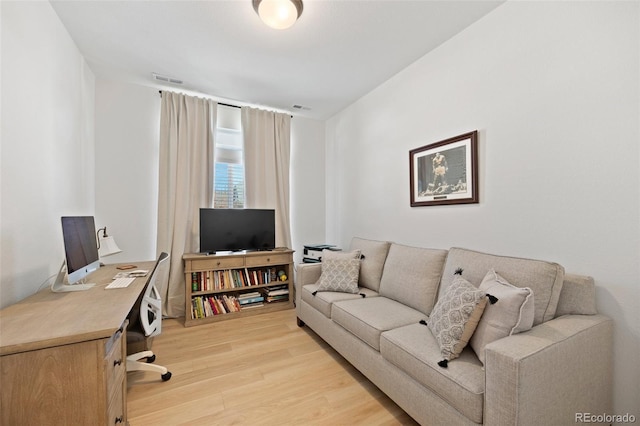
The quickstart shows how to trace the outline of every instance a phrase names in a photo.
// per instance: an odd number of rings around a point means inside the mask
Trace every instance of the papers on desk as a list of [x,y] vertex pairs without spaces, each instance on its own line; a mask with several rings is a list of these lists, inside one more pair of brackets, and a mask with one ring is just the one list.
[[124,272],[120,272],[116,274],[113,278],[113,279],[124,278],[130,278],[145,277],[150,272],[147,270],[133,270],[135,271]]

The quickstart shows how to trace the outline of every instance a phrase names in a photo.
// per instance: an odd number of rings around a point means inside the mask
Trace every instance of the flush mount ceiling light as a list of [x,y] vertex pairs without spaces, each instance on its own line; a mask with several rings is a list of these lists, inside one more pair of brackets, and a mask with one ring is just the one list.
[[286,29],[292,26],[301,15],[303,10],[303,5],[302,0],[252,0],[253,6],[256,12],[265,24],[275,29]]

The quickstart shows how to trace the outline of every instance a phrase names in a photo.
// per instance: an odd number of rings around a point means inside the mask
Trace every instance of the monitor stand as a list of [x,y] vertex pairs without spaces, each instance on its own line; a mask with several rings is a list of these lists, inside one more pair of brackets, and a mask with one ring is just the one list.
[[75,284],[71,284],[65,283],[66,273],[66,263],[64,260],[55,281],[51,284],[51,290],[54,292],[67,292],[88,290],[94,287],[95,283]]

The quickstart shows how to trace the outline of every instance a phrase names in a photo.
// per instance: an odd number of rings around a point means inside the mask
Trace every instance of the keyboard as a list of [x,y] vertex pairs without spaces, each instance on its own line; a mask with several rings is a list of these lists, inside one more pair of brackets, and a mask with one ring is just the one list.
[[121,278],[117,278],[115,279],[109,284],[104,289],[124,288],[129,286],[135,279],[136,278],[132,278],[122,277]]

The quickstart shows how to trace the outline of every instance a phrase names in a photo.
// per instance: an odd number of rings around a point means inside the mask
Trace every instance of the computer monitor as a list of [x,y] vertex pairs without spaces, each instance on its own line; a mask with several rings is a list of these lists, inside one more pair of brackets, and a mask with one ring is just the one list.
[[61,218],[64,247],[67,280],[69,284],[65,284],[63,270],[61,269],[57,279],[52,285],[52,291],[72,291],[85,290],[91,288],[94,284],[83,283],[77,284],[93,271],[97,270],[100,266],[97,244],[97,240],[94,219],[92,216],[73,216]]

